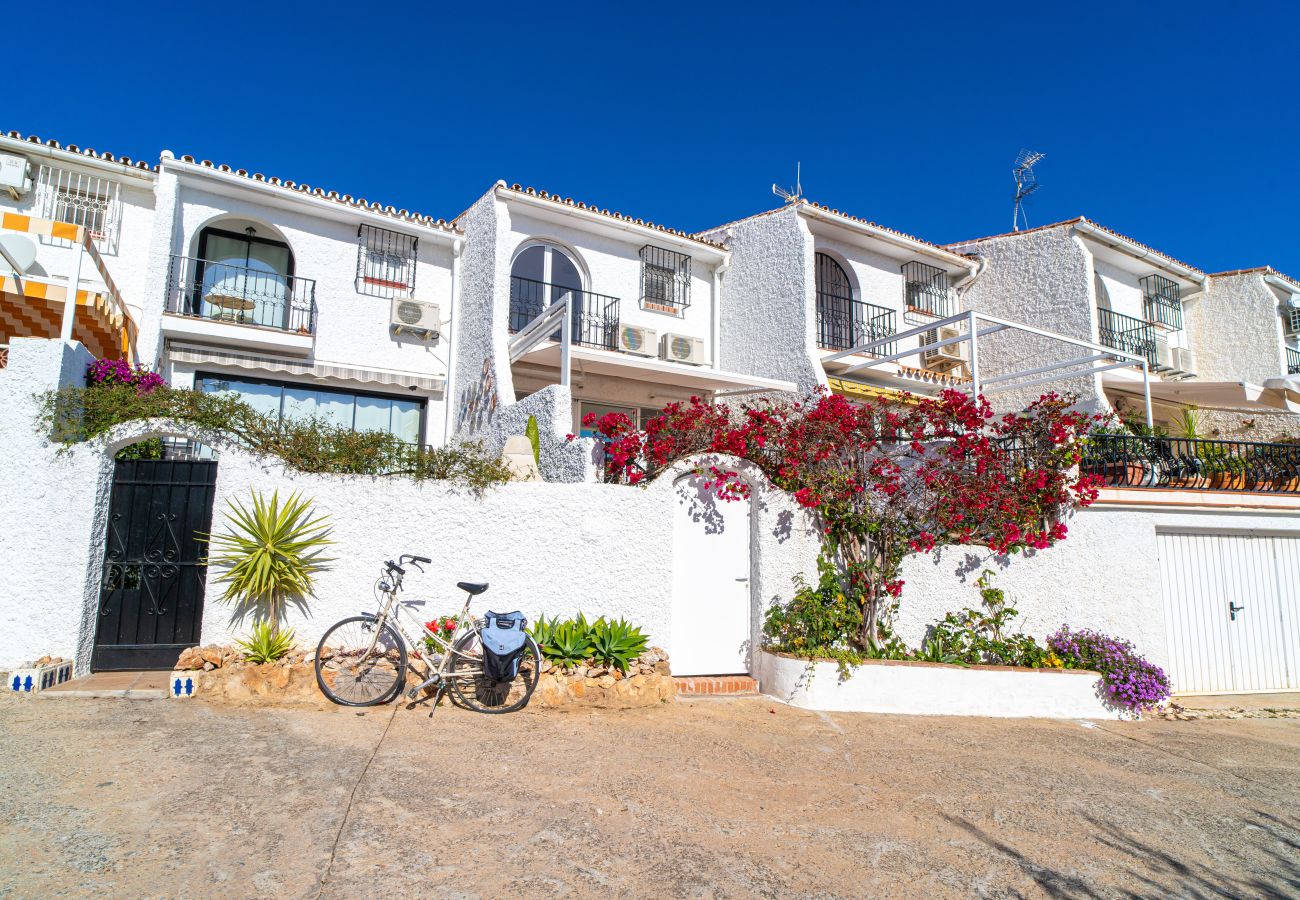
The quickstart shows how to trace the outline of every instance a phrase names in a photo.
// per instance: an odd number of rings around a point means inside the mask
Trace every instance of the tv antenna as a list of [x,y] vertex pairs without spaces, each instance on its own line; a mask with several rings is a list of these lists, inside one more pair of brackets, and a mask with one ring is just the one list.
[[1016,188],[1013,210],[1013,231],[1019,231],[1021,219],[1028,228],[1027,218],[1024,209],[1024,200],[1040,187],[1032,167],[1044,158],[1045,154],[1037,152],[1021,149],[1016,159],[1013,171]]
[[801,182],[801,162],[797,162],[795,186],[791,189],[786,189],[779,187],[775,182],[772,186],[772,192],[788,203],[797,202],[803,198]]

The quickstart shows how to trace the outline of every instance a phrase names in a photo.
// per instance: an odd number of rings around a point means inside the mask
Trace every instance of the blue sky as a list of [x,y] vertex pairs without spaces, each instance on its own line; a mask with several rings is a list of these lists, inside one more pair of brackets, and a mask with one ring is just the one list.
[[[1279,3],[1018,5],[976,4],[738,4],[567,5],[478,3],[261,4],[221,12],[209,4],[88,4],[67,15],[69,34],[6,89],[0,127],[153,160],[163,148],[451,218],[498,179],[532,185],[691,231],[775,206],[771,182],[792,183],[800,159],[806,195],[835,207],[939,243],[1006,231],[1011,220],[1011,163],[1021,146],[1046,153],[1028,215],[1031,226],[1082,214],[1209,271],[1269,263],[1300,278],[1295,210],[1300,209],[1297,39],[1300,13]],[[48,16],[28,24],[48,29]]]

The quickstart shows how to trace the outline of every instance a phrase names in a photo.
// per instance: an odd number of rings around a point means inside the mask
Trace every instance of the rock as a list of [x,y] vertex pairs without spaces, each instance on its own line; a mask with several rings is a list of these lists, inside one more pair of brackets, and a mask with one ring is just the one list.
[[210,663],[214,668],[222,666],[223,660],[223,655],[220,649],[215,647],[208,647],[200,649],[200,656],[205,663]]
[[666,676],[671,674],[668,661],[665,659],[658,662],[654,667],[654,672]]
[[218,667],[211,662],[205,661],[203,664],[203,671],[213,671]]

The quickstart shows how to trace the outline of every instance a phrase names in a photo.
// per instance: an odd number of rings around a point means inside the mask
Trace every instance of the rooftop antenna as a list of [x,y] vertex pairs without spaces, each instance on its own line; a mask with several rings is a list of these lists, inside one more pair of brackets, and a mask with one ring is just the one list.
[[1024,210],[1024,200],[1040,187],[1033,170],[1033,166],[1044,158],[1045,154],[1037,152],[1021,149],[1016,159],[1013,171],[1016,188],[1013,210],[1013,231],[1019,231],[1022,218],[1026,228],[1028,228],[1027,217]]
[[801,182],[801,162],[797,162],[796,175],[796,182],[793,189],[783,189],[774,183],[772,186],[772,192],[777,196],[781,197],[787,203],[797,202],[803,198]]

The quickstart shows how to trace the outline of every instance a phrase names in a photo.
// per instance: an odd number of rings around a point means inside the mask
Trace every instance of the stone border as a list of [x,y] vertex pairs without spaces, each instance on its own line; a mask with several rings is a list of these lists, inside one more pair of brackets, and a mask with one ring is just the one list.
[[[1100,698],[1100,676],[1093,672],[989,666],[965,667],[920,662],[873,660],[854,668],[850,678],[841,682],[837,663],[813,661],[762,651],[758,653],[760,691],[792,705],[815,710],[923,715],[1121,719],[1122,713],[1105,705]],[[1042,677],[1061,673],[1086,677]]]

